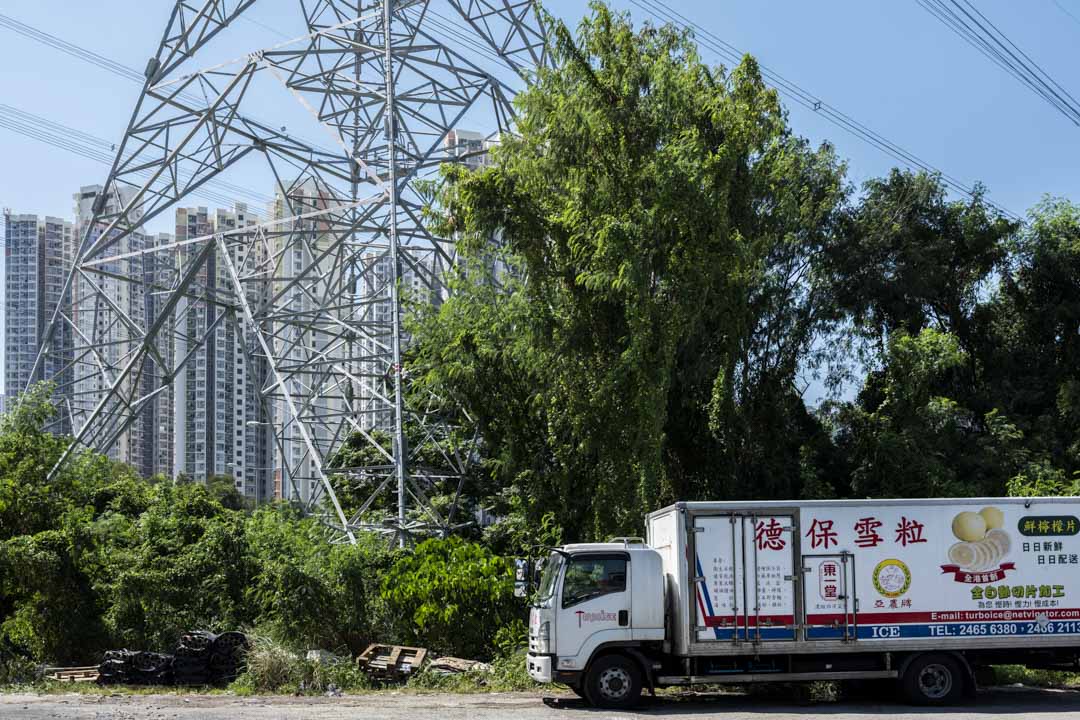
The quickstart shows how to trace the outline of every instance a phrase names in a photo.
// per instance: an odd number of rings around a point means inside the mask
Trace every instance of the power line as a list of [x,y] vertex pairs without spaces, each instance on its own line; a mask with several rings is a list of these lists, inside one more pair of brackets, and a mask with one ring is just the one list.
[[[36,129],[45,129],[52,133],[54,137],[62,138],[65,142],[79,144],[92,149],[111,162],[116,151],[116,145],[106,140],[35,114],[4,104],[0,103],[0,117]],[[212,178],[205,183],[230,193],[230,197],[240,195],[252,202],[264,204],[274,201],[272,197],[251,189],[217,178]]]
[[[34,114],[0,103],[0,127],[7,129],[43,143],[106,165],[112,165],[116,147],[105,140]],[[235,203],[237,194],[244,195],[258,203],[268,203],[270,198],[239,186],[213,179],[192,193],[223,207],[229,207]],[[149,172],[145,171],[139,174],[144,177],[149,177]],[[226,192],[214,191],[214,186]]]
[[1074,124],[1080,126],[1080,103],[1041,66],[1022,50],[968,0],[916,0],[918,4],[989,59],[1039,96]]
[[[0,27],[5,27],[23,36],[105,70],[120,77],[136,82],[141,86],[145,83],[146,79],[143,73],[86,48],[64,40],[32,26],[0,13]],[[189,93],[181,93],[176,97],[190,103],[203,103],[203,99]],[[295,139],[316,150],[328,152],[327,148],[295,135]],[[272,128],[271,124],[259,121],[264,125]],[[252,20],[251,22],[261,26],[264,24]]]
[[1068,9],[1058,0],[1054,0],[1054,4],[1064,13],[1068,16],[1074,21],[1080,24],[1080,18]]
[[0,14],[0,26],[6,27],[28,38],[68,54],[112,73],[141,83],[145,81],[143,74],[133,69],[80,46],[70,43],[48,33],[21,22],[4,14]]
[[[938,168],[829,104],[802,87],[759,63],[759,67],[764,79],[788,99],[813,112],[840,128],[869,144],[903,164],[938,176],[946,186],[959,193],[974,197],[976,192],[974,188]],[[710,51],[732,65],[738,65],[745,53],[702,26],[678,12],[661,0],[628,0],[631,4],[659,19],[692,32],[695,40],[700,47]],[[1014,219],[1020,219],[1017,214],[984,198],[983,202],[997,211]]]

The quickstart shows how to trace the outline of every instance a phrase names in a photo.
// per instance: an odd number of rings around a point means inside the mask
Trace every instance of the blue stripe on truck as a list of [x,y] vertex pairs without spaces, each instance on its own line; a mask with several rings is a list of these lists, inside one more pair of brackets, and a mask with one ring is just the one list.
[[[714,616],[714,612],[707,586],[704,582],[695,582],[699,598],[700,599],[703,593],[704,600],[707,616]],[[704,577],[703,569],[700,561],[700,557],[695,554],[696,570],[699,577]],[[722,639],[719,628],[714,628],[715,635],[717,639]]]
[[[1080,635],[1080,621],[1052,621],[1040,624],[1034,621],[918,624],[878,624],[858,626],[858,640],[885,640],[915,638],[996,637]],[[806,630],[806,638],[812,640],[838,640],[843,638],[843,629],[823,626],[809,626]],[[792,639],[791,629],[762,627],[760,636],[764,640],[775,640]],[[735,631],[731,628],[715,628],[717,640],[731,640]]]

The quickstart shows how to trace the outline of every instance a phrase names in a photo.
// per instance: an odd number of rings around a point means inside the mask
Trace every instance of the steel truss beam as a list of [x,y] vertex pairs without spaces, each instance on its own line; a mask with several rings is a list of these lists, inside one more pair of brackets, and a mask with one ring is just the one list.
[[[411,532],[447,532],[457,524],[464,474],[473,457],[476,437],[448,424],[442,399],[410,396],[401,358],[408,340],[402,325],[403,283],[435,303],[446,297],[442,277],[454,260],[453,244],[428,232],[422,221],[418,182],[432,178],[439,165],[465,155],[446,140],[461,123],[481,117],[493,137],[510,130],[512,89],[498,77],[526,77],[547,60],[534,0],[298,0],[307,31],[293,40],[253,51],[231,61],[200,65],[199,60],[255,4],[254,0],[177,0],[105,183],[83,232],[63,294],[71,300],[54,310],[36,363],[40,364],[57,334],[73,338],[58,391],[76,440],[53,469],[56,473],[78,444],[104,451],[153,441],[137,434],[140,415],[168,398],[195,360],[209,355],[223,327],[242,339],[242,355],[257,378],[258,401],[273,435],[273,472],[284,497],[320,514],[339,540],[354,541],[357,530],[379,530],[404,543]],[[277,191],[268,219],[180,239],[149,238],[142,229],[147,222],[184,201],[203,184],[261,157]],[[306,109],[332,147],[318,146],[243,112],[256,86],[265,82]],[[499,63],[480,67],[443,39],[449,21]],[[351,435],[367,441],[374,461],[359,466],[331,468],[337,452]],[[370,488],[370,497],[347,515],[335,492],[336,477]],[[397,491],[396,516],[372,518],[377,499],[388,490]],[[432,491],[451,497],[442,511],[431,502]]]

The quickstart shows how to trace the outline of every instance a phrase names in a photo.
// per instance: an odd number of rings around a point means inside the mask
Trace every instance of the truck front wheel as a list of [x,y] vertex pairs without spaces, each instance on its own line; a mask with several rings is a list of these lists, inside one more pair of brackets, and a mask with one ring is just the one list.
[[926,654],[914,658],[905,670],[901,682],[905,697],[912,703],[918,705],[945,705],[957,701],[963,693],[964,678],[959,664],[952,657],[942,654]]
[[642,688],[642,677],[637,663],[632,659],[622,655],[609,655],[600,658],[592,664],[585,680],[585,692],[590,701],[597,706],[608,708],[629,708],[635,706],[639,701]]

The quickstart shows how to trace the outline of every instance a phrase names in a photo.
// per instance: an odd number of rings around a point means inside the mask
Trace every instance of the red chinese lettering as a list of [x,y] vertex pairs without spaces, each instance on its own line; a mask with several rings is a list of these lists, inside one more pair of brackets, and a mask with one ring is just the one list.
[[872,517],[861,518],[855,525],[854,529],[857,534],[855,541],[856,545],[863,548],[875,547],[885,539],[877,533],[877,529],[882,527],[883,523]]
[[830,563],[823,563],[821,569],[822,575],[825,577],[837,577],[837,567],[835,563],[828,562]]
[[784,528],[775,518],[771,518],[767,525],[764,520],[757,523],[755,534],[755,538],[758,550],[783,550],[785,546],[785,541],[782,535]]
[[838,598],[837,585],[826,585],[824,589],[824,599],[829,600],[834,600]]
[[896,541],[905,547],[910,544],[923,543],[928,542],[923,536],[924,524],[914,520],[910,520],[903,515],[896,529]]
[[816,549],[820,547],[827,549],[831,546],[837,544],[838,533],[833,530],[834,521],[830,520],[823,521],[814,519],[806,535],[811,541],[811,548]]

